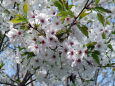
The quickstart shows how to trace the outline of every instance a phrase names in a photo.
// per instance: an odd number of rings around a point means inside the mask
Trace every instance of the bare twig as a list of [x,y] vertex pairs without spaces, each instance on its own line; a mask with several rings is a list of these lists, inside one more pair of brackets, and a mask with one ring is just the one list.
[[97,84],[97,79],[99,74],[99,70],[98,68],[95,72],[94,78],[95,84],[96,86]]
[[97,67],[104,68],[102,67],[108,68],[106,67],[110,68],[108,67],[113,67],[114,69],[115,65],[111,65],[113,66],[99,66]]
[[19,75],[20,69],[18,62],[16,66],[17,66],[17,71],[16,75],[19,81],[20,79]]
[[0,53],[2,50],[2,46],[5,38],[5,34],[4,34],[1,40],[0,45]]
[[31,80],[30,82],[26,83],[26,86],[30,84],[31,82],[32,84],[32,86],[34,86],[33,83],[33,82],[37,80],[35,79]]
[[32,79],[30,78],[34,75],[30,73],[27,78],[26,82],[30,79]]
[[16,86],[16,85],[6,82],[1,82],[0,80],[0,84],[3,84],[12,86]]
[[89,0],[87,0],[87,1],[84,6],[80,13],[79,12],[78,16],[74,17],[74,19],[70,26],[70,28],[77,23],[76,22],[76,21],[78,18],[87,7],[87,5],[90,6],[88,4]]
[[34,74],[32,74],[28,71],[27,71],[21,83],[19,84],[24,85],[29,81],[27,80],[30,80],[33,75]]
[[29,71],[27,71],[22,81],[22,83],[26,83],[27,78],[29,74]]

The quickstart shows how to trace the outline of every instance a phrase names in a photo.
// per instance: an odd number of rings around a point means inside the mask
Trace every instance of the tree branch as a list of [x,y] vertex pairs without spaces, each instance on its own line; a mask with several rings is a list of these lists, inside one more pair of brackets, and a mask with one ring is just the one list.
[[28,82],[29,78],[30,80],[33,75],[34,74],[32,74],[28,71],[27,71],[21,83],[19,84],[24,85]]
[[97,82],[98,74],[99,74],[99,70],[98,68],[95,72],[94,78],[95,84],[96,86]]
[[17,71],[16,75],[19,81],[20,79],[19,74],[20,68],[18,62],[16,66],[17,66]]
[[[26,86],[35,81],[37,80],[35,79],[33,80],[29,81],[31,82],[26,83]],[[34,86],[33,83],[32,86]]]
[[17,86],[10,83],[6,82],[1,82],[0,80],[0,84],[3,84],[13,86]]
[[29,71],[27,71],[22,81],[22,83],[25,83],[29,74]]
[[77,23],[76,22],[77,19],[87,7],[87,5],[90,6],[88,4],[89,0],[87,0],[87,1],[84,6],[80,13],[79,12],[78,16],[74,17],[74,19],[70,26],[70,28]]
[[4,34],[1,40],[0,45],[0,53],[2,50],[2,46],[5,38],[5,34]]

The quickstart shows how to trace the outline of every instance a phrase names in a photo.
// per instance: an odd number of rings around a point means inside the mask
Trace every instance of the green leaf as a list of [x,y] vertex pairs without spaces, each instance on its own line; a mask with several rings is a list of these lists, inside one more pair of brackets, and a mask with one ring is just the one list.
[[17,15],[18,17],[15,18],[10,21],[15,24],[23,22],[27,22],[27,19],[25,18],[23,17],[25,16]]
[[94,50],[93,53],[96,53],[94,54],[100,55],[100,52],[98,50]]
[[111,10],[103,8],[104,7],[97,7],[93,8],[93,9],[99,12],[112,13]]
[[113,48],[111,44],[108,44],[108,48],[112,49],[110,50],[113,51]]
[[14,18],[16,19],[12,19],[11,22],[15,24],[23,22],[25,20],[18,18]]
[[65,6],[67,10],[69,9],[68,5],[69,7],[68,2],[69,1],[65,2]]
[[92,50],[96,47],[94,46],[98,43],[96,42],[90,42],[85,45],[88,49],[90,53],[91,51],[92,53]]
[[58,30],[56,33],[56,37],[59,38],[60,38],[65,34],[68,32],[64,29],[60,29],[62,30]]
[[94,46],[98,43],[96,42],[91,42],[85,45],[88,47],[90,46]]
[[25,50],[26,48],[18,46],[17,49],[18,47],[19,51]]
[[27,14],[29,10],[29,4],[26,2],[25,2],[23,7],[23,11],[27,16]]
[[0,63],[0,70],[5,64],[4,63]]
[[106,39],[106,35],[104,31],[102,34],[102,38],[105,39]]
[[106,24],[109,25],[110,25],[110,23],[106,18]]
[[111,31],[113,32],[111,33],[115,35],[115,31]]
[[81,19],[86,16],[90,14],[90,12],[87,12],[85,9],[80,15],[79,19],[80,18]]
[[115,72],[115,68],[111,68],[113,69],[111,70]]
[[55,1],[54,4],[58,9],[60,11],[64,11],[64,8],[61,2],[59,1]]
[[96,63],[100,65],[100,61],[99,58],[100,52],[95,50],[96,51],[92,52],[92,57],[95,61]]
[[64,37],[62,36],[69,33],[70,31],[71,33],[71,29],[60,29],[62,30],[58,30],[56,33],[56,36],[60,42],[64,40],[66,38],[61,38]]
[[99,13],[97,13],[97,17],[100,23],[102,23],[103,26],[105,26],[105,19],[103,15]]
[[32,52],[25,52],[21,55],[23,56],[27,56],[27,58],[31,58],[35,56],[37,56]]
[[78,23],[77,25],[79,29],[85,36],[89,37],[88,34],[88,28],[84,25],[80,26]]
[[27,23],[23,23],[20,25],[20,29],[24,30],[25,31],[29,29],[29,27]]
[[69,17],[74,17],[74,13],[72,11],[68,10],[66,11],[61,11],[61,12],[57,14],[57,16],[66,17],[71,16]]
[[62,11],[56,15],[59,16],[66,16],[67,17],[68,16],[68,12],[66,11]]
[[75,5],[68,5],[68,7],[69,11],[72,7],[73,6]]
[[111,41],[111,39],[112,38],[108,39],[106,43],[110,43]]
[[15,16],[17,17],[21,17],[20,18],[24,16],[20,14],[16,14]]
[[74,17],[74,13],[70,10],[65,10],[67,11],[61,11],[56,15],[62,17],[60,18],[63,23],[65,19],[65,18],[70,17]]
[[100,1],[101,0],[95,0],[95,2],[97,5]]
[[67,19],[67,16],[62,16],[60,19],[62,22],[63,23],[66,17]]

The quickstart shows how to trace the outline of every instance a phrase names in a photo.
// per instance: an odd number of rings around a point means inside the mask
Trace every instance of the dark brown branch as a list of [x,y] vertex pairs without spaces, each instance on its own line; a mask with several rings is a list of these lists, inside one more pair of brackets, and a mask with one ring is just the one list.
[[39,31],[37,27],[33,27],[29,22],[28,27],[31,28],[32,28],[44,36],[46,36],[46,34],[44,30],[43,29],[39,29]]
[[3,43],[5,38],[5,34],[4,34],[1,40],[0,45],[0,51],[1,53]]
[[78,16],[74,17],[74,19],[70,26],[70,28],[77,23],[76,22],[76,21],[78,18],[87,7],[89,0],[87,0],[87,1],[84,6],[80,13],[79,12]]
[[22,81],[22,83],[26,83],[27,78],[29,74],[29,71],[27,71]]
[[97,66],[101,68],[105,67],[105,68],[109,67],[113,67],[114,69],[115,65],[111,65],[113,66]]
[[33,75],[34,74],[32,74],[28,71],[27,71],[21,83],[19,84],[24,85],[29,81],[27,80],[30,80]]
[[67,77],[66,86],[69,86],[69,77]]
[[27,78],[26,82],[30,79],[32,79],[30,78],[34,75],[30,73],[28,77]]
[[80,78],[83,83],[84,81],[84,80],[80,74],[78,70],[79,79]]
[[15,65],[17,66],[17,72],[16,77],[17,75],[18,80],[20,80],[19,74],[20,70],[19,64]]
[[13,86],[17,86],[10,83],[6,82],[1,82],[0,80],[0,84],[3,84]]
[[[35,81],[37,80],[35,79],[33,80],[29,81],[31,82],[26,83],[26,86]],[[32,86],[34,86],[33,83]]]
[[35,86],[34,85],[33,81],[35,81],[36,79],[33,80],[32,77],[30,78],[31,84],[31,86]]
[[11,12],[0,4],[1,9],[2,8],[10,14]]
[[94,78],[95,84],[96,86],[97,82],[98,74],[99,74],[99,70],[98,68],[95,72]]
[[[4,42],[5,37],[6,39],[6,33],[10,30],[7,30],[7,32],[6,30],[4,34],[0,33],[0,34],[4,36],[1,38],[0,45],[0,52],[4,50],[4,45],[7,43],[5,42],[9,42],[7,41]],[[8,45],[5,46],[6,47]]]
[[[15,83],[13,82],[17,82],[15,81],[6,74],[7,78],[8,78],[12,81],[11,82]],[[5,73],[5,72],[4,71],[4,73]]]

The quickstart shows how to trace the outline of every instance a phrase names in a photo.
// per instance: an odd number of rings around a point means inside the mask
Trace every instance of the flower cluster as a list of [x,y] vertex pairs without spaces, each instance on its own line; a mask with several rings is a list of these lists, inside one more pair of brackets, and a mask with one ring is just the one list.
[[[110,21],[106,20],[106,22],[101,21],[103,18],[102,14],[94,11],[96,10],[100,10],[99,7],[92,8],[90,11],[84,10],[80,16],[76,10],[77,6],[73,6],[66,4],[71,8],[62,8],[58,6],[61,0],[60,1],[54,0],[54,2],[52,3],[47,1],[47,5],[42,10],[38,9],[28,11],[27,7],[28,4],[26,3],[23,8],[24,12],[24,15],[20,14],[16,15],[16,18],[12,19],[10,23],[10,25],[9,32],[6,34],[10,41],[16,48],[17,53],[17,57],[15,58],[17,63],[23,65],[22,69],[31,71],[32,73],[36,71],[37,71],[36,76],[40,79],[44,80],[45,82],[49,81],[50,82],[53,80],[58,80],[62,79],[66,81],[68,77],[73,77],[72,73],[73,74],[74,74],[78,81],[79,81],[82,76],[85,80],[90,80],[92,77],[94,73],[92,72],[94,71],[99,67],[105,66],[109,63],[112,58],[113,60],[111,53],[112,55],[114,50],[112,47],[112,40],[113,34],[112,36],[113,30],[111,26],[112,25],[106,25],[104,24]],[[93,16],[97,14],[99,22],[98,20]],[[100,7],[102,9],[103,9],[109,13],[110,11]],[[92,21],[88,21],[88,19],[92,19]],[[46,1],[42,3],[46,4]],[[64,79],[62,78],[67,77]],[[77,17],[75,16],[78,15]],[[79,19],[76,18],[78,17]],[[72,81],[71,79],[70,82]]]

